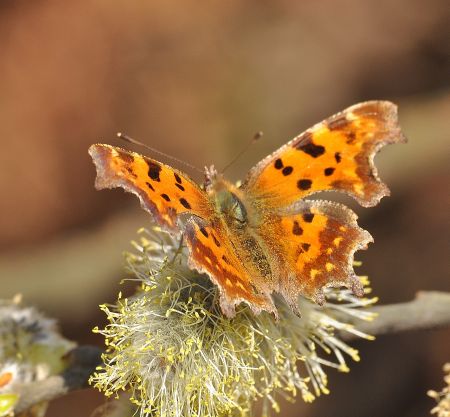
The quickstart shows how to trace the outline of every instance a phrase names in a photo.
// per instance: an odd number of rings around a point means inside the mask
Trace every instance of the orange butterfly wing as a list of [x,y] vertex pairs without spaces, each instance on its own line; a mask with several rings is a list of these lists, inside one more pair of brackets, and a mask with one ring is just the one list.
[[218,222],[210,226],[202,225],[194,221],[189,221],[184,236],[191,253],[189,260],[190,266],[202,273],[207,273],[218,287],[221,295],[220,300],[221,309],[226,316],[233,317],[235,313],[235,306],[244,301],[257,313],[263,310],[270,312],[277,316],[277,311],[270,296],[271,291],[268,287],[266,292],[261,291],[254,285],[252,272],[248,270],[246,264],[240,260],[233,249],[231,241],[233,237],[228,237],[225,231]]
[[324,301],[323,288],[329,286],[346,286],[352,289],[357,296],[363,296],[363,287],[353,271],[353,255],[356,250],[365,249],[368,243],[372,241],[371,235],[356,224],[357,216],[348,208],[340,204],[320,200],[310,201],[305,200],[298,203],[290,209],[289,213],[279,214],[273,214],[260,230],[261,235],[271,249],[272,257],[272,265],[273,271],[280,279],[279,291],[295,311],[299,294],[309,297],[321,305]]
[[280,278],[279,290],[290,305],[296,309],[298,294],[313,298],[318,303],[324,302],[323,287],[344,285],[351,288],[355,294],[362,295],[362,287],[353,270],[353,255],[356,250],[365,248],[372,239],[369,233],[358,227],[355,214],[345,206],[325,201],[309,201],[303,199],[316,192],[329,190],[345,192],[355,197],[362,206],[374,206],[384,196],[389,194],[388,188],[380,181],[373,163],[374,154],[385,144],[405,141],[398,124],[396,106],[390,102],[380,101],[371,101],[352,106],[309,129],[263,160],[252,169],[242,187],[251,206],[262,215],[263,222],[255,226],[259,235],[267,245],[273,273]]
[[326,190],[343,191],[353,196],[362,206],[375,206],[382,197],[389,194],[388,188],[379,179],[373,161],[374,155],[386,144],[406,141],[398,125],[396,105],[386,101],[370,101],[352,106],[305,131],[256,165],[250,172],[242,187],[244,191],[257,200],[262,200],[271,207],[285,207],[292,203],[313,193]]
[[156,222],[161,226],[169,230],[178,230],[177,225],[178,216],[183,213],[195,215],[204,219],[210,218],[213,212],[207,194],[194,182],[184,174],[166,165],[137,153],[127,151],[120,148],[102,144],[95,144],[88,149],[97,169],[96,188],[99,189],[121,187],[137,196],[143,208],[152,214]]
[[[249,272],[238,258],[230,242],[234,236],[228,236],[212,206],[207,193],[181,172],[159,162],[141,155],[108,145],[97,144],[90,147],[89,152],[97,168],[96,189],[121,187],[137,196],[145,210],[151,213],[158,224],[172,231],[181,231],[190,251],[189,262],[190,266],[203,273],[207,273],[213,282],[218,285],[221,294],[220,301],[223,313],[230,317],[234,315],[235,306],[244,300],[256,312],[264,310],[277,314],[269,294],[257,290],[251,283],[252,279]],[[179,215],[187,215],[182,225],[177,223]]]

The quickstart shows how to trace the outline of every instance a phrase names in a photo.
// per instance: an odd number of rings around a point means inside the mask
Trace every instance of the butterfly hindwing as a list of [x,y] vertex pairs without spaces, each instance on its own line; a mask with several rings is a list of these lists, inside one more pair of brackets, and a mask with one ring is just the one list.
[[171,230],[176,230],[178,215],[185,213],[207,219],[211,215],[212,209],[207,194],[196,184],[184,174],[164,164],[136,153],[127,151],[120,148],[102,144],[97,144],[90,147],[89,152],[97,168],[96,189],[121,187],[138,196],[144,209],[152,214],[159,225]]
[[388,187],[379,180],[373,159],[380,148],[386,144],[405,141],[398,124],[396,105],[386,101],[370,101],[352,106],[307,130],[263,160],[252,169],[243,185],[243,189],[257,200],[271,207],[285,207],[302,198],[316,192],[328,190],[343,191],[353,196],[362,206],[372,206],[377,204],[382,197],[389,194]]
[[314,201],[302,201],[290,208],[289,212],[272,217],[272,220],[261,227],[260,232],[273,254],[278,254],[272,260],[273,270],[280,278],[280,291],[291,306],[296,306],[298,294],[302,294],[312,298],[319,303],[323,302],[323,288],[329,286],[346,286],[350,288],[358,295],[362,296],[362,287],[353,270],[353,255],[356,250],[365,248],[372,239],[369,233],[359,227],[356,222],[357,216],[349,209],[340,204],[319,200]]

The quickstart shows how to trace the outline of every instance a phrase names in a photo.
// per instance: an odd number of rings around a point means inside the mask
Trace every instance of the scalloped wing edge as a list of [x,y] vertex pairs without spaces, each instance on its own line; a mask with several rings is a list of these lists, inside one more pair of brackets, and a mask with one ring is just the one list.
[[[367,157],[369,168],[377,188],[377,192],[370,199],[365,200],[350,192],[342,190],[328,190],[313,192],[310,196],[319,192],[339,192],[349,195],[353,198],[363,207],[372,207],[378,204],[383,197],[391,195],[388,187],[380,178],[374,162],[375,155],[386,145],[398,143],[407,143],[407,138],[400,129],[398,117],[398,106],[390,101],[382,100],[370,100],[353,105],[329,117],[314,125],[298,135],[282,146],[264,158],[253,167],[247,174],[240,187],[244,189],[251,188],[250,183],[258,174],[262,170],[268,165],[287,148],[296,145],[304,138],[310,136],[313,132],[326,123],[340,118],[345,115],[358,111],[365,107],[370,108],[370,106],[379,106],[383,109],[384,119],[388,128],[384,133],[391,133],[381,140],[374,143],[372,147],[364,156]],[[375,112],[366,112],[364,115],[379,114]]]
[[[343,204],[338,203],[325,200],[300,200],[280,212],[282,214],[296,214],[302,211],[306,207],[310,208],[313,204],[322,208],[322,213],[326,215],[332,213],[334,218],[342,221],[347,225],[355,230],[358,234],[358,240],[354,240],[350,250],[347,256],[347,263],[345,271],[347,276],[347,280],[335,280],[330,282],[318,289],[311,296],[312,300],[319,305],[323,305],[325,301],[324,289],[328,287],[339,287],[343,286],[351,290],[355,296],[362,297],[364,294],[364,289],[360,280],[354,270],[354,255],[359,250],[366,250],[370,242],[371,244],[374,240],[370,233],[358,225],[357,221],[358,217],[355,212]],[[292,297],[287,294],[282,294],[286,301],[292,308]],[[297,298],[301,293],[300,289],[295,295]],[[335,215],[339,212],[339,216]]]
[[[383,182],[379,176],[377,168],[374,161],[375,157],[381,150],[384,146],[399,143],[407,143],[407,139],[400,128],[398,116],[398,106],[390,101],[376,100],[371,100],[350,106],[345,110],[332,117],[336,117],[346,112],[354,113],[354,111],[365,107],[369,107],[372,105],[376,105],[381,107],[385,116],[383,120],[386,122],[387,128],[384,133],[391,133],[382,140],[376,142],[365,156],[367,157],[370,171],[374,179],[378,189],[377,193],[373,195],[371,199],[366,201],[357,196],[353,196],[360,205],[364,207],[372,207],[378,204],[383,197],[390,196],[390,190],[385,182]],[[375,114],[377,113],[362,113],[366,115]]]
[[[230,319],[236,316],[236,306],[242,303],[247,305],[256,316],[264,311],[272,314],[277,321],[279,317],[277,309],[270,294],[264,294],[265,302],[263,307],[253,303],[242,297],[236,297],[232,299],[228,297],[224,289],[213,274],[212,274],[204,267],[202,263],[196,261],[193,255],[193,248],[188,239],[184,239],[189,250],[188,263],[189,268],[197,271],[198,273],[207,275],[211,281],[219,290],[219,303],[222,311],[225,316]],[[187,223],[183,236],[188,238],[187,234],[192,233],[193,227],[194,219],[190,219]]]

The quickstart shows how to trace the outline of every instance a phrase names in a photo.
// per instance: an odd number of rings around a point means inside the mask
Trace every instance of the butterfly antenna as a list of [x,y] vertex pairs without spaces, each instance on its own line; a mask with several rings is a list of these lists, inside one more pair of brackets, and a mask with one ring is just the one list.
[[118,131],[117,136],[117,137],[129,143],[143,147],[157,154],[181,164],[182,164],[202,174],[203,174],[203,171],[193,165],[186,162],[177,158],[160,151],[141,142],[136,140],[125,134]]
[[249,148],[263,136],[263,133],[264,132],[260,131],[255,133],[253,137],[249,140],[244,148],[240,151],[238,153],[221,171],[222,174],[239,159],[242,155],[246,153]]

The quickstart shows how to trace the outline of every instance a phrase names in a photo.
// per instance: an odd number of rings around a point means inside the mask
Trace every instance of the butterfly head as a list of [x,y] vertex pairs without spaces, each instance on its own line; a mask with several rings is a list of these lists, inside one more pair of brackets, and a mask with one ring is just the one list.
[[241,193],[238,188],[225,179],[222,174],[218,172],[214,166],[205,167],[205,181],[204,186],[215,206],[218,213],[222,215],[226,223],[231,227],[240,228],[244,227],[247,221],[247,211],[241,199],[242,197]]

